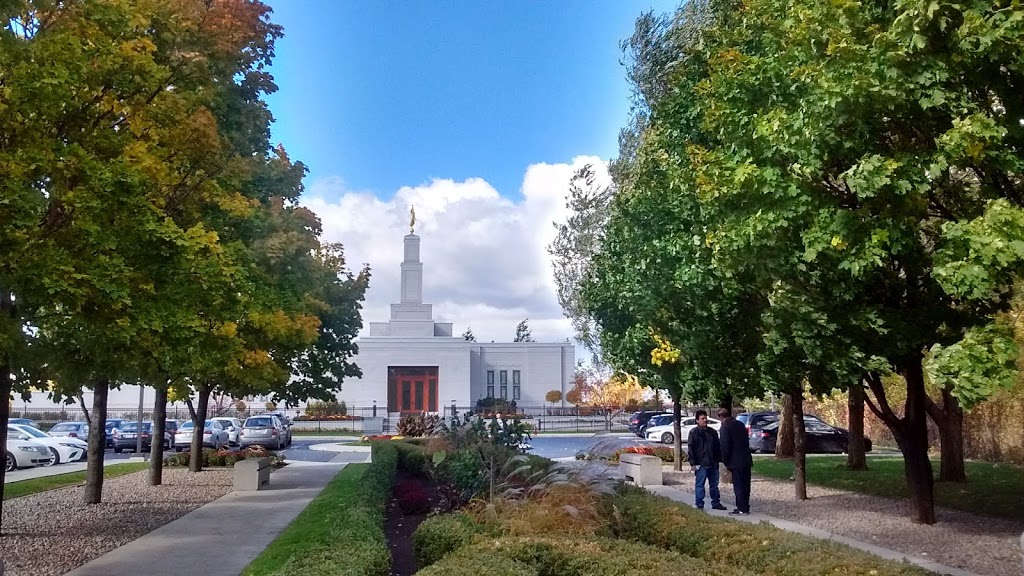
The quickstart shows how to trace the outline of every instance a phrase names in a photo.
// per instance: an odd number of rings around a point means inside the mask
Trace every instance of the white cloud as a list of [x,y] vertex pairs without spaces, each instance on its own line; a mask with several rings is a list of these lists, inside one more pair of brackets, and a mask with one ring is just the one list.
[[449,179],[435,179],[426,185],[402,187],[387,201],[370,194],[348,190],[339,178],[318,180],[310,186],[302,202],[322,218],[325,240],[344,244],[349,265],[355,269],[363,263],[370,264],[372,276],[363,315],[364,327],[371,321],[387,321],[390,303],[398,301],[400,289],[399,265],[402,259],[402,238],[408,231],[410,204],[416,208],[416,233],[421,236],[421,259],[424,264],[424,301],[433,304],[435,320],[453,322],[455,334],[461,334],[470,324],[479,341],[512,341],[517,322],[528,316],[533,337],[539,341],[561,341],[574,335],[558,304],[547,247],[554,236],[553,222],[565,221],[565,202],[571,174],[588,162],[603,169],[604,163],[597,157],[576,157],[571,164],[535,164],[528,167],[522,180],[522,201],[516,202],[502,196],[488,182],[475,177],[459,183]]

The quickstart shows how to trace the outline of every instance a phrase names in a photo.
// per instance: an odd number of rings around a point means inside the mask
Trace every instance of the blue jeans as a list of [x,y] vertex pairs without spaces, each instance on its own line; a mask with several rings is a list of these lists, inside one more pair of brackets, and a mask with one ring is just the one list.
[[710,485],[710,495],[712,506],[720,505],[719,476],[719,467],[716,465],[709,467],[700,466],[695,472],[695,500],[696,508],[704,509],[705,487],[705,480]]

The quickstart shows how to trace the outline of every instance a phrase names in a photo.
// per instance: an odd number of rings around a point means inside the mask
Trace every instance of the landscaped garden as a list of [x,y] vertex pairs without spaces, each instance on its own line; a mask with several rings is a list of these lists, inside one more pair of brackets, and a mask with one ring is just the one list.
[[521,423],[468,419],[441,427],[433,437],[373,441],[371,465],[349,465],[244,572],[249,576],[283,574],[438,575],[594,575],[664,573],[685,568],[688,572],[725,575],[781,574],[817,576],[821,574],[907,575],[927,573],[917,567],[885,561],[866,553],[836,544],[790,533],[765,525],[754,525],[713,517],[577,466],[567,466],[520,452],[528,436]]

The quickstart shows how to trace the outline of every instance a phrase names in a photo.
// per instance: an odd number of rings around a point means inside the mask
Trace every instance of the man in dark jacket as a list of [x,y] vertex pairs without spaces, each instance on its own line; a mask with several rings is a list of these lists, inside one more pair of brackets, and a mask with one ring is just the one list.
[[709,485],[710,496],[712,508],[716,510],[728,509],[720,503],[719,480],[719,464],[721,460],[721,451],[718,434],[714,429],[708,427],[708,419],[706,411],[699,409],[696,413],[697,426],[690,431],[687,441],[687,458],[691,466],[691,470],[695,475],[695,504],[697,509],[704,510],[705,482]]
[[722,407],[718,412],[719,418],[722,422],[720,428],[722,461],[731,473],[736,503],[736,509],[730,513],[734,515],[749,515],[749,502],[751,486],[752,457],[750,452],[747,431],[744,424],[733,418],[730,409]]

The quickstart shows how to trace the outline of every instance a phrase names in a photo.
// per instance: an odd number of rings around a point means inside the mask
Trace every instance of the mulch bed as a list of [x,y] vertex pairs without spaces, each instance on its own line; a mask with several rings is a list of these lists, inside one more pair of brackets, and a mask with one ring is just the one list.
[[[392,557],[392,565],[391,572],[392,576],[412,576],[418,569],[413,551],[412,535],[418,527],[427,517],[429,512],[417,514],[405,514],[398,504],[396,497],[392,496],[387,508],[384,527]],[[436,487],[428,480],[421,477],[412,476],[402,471],[398,471],[395,478],[395,485],[402,483],[415,483],[425,492],[430,503],[430,510],[437,509],[442,503],[442,498]]]

